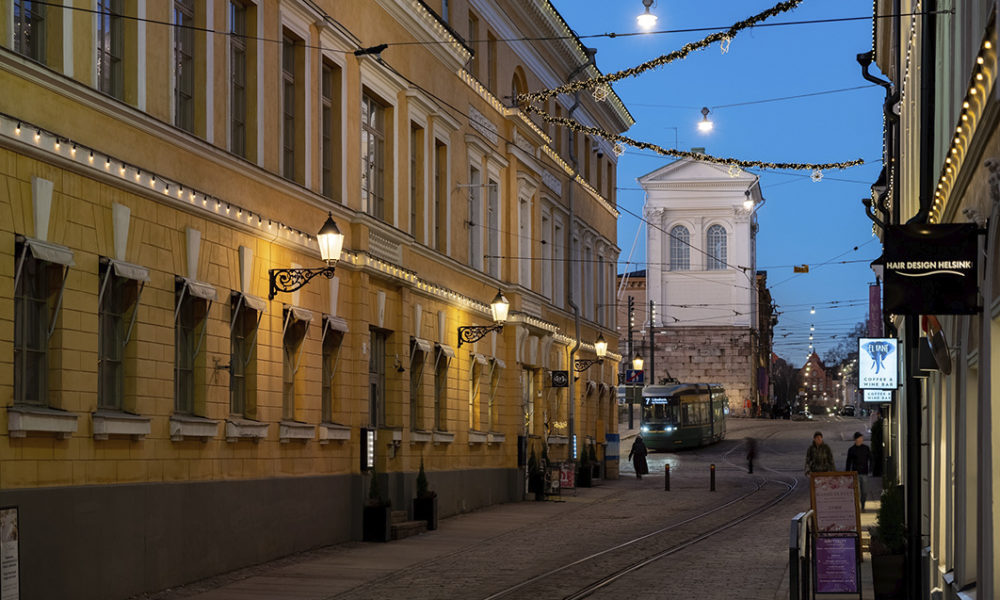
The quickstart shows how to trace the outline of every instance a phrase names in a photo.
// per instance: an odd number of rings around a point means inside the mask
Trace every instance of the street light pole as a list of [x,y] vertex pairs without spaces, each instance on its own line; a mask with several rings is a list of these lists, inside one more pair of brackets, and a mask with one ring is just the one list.
[[650,374],[650,385],[656,385],[655,372],[655,326],[654,322],[655,318],[655,302],[651,299],[649,302],[649,326],[650,348],[649,370]]

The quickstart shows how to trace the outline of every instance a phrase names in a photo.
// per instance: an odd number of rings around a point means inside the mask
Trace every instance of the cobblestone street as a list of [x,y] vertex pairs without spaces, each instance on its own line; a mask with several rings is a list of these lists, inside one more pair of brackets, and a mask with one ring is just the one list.
[[[802,475],[803,452],[815,429],[824,430],[839,464],[846,453],[851,432],[865,428],[863,420],[839,419],[806,422],[750,420],[731,420],[727,441],[697,451],[650,454],[651,475],[637,481],[629,464],[622,464],[622,479],[574,491],[546,502],[523,502],[503,505],[442,520],[439,530],[388,544],[351,543],[322,549],[149,596],[157,600],[224,600],[248,598],[318,599],[562,598],[597,579],[706,532],[791,490],[789,495],[762,513],[633,571],[596,592],[590,597],[679,598],[746,598],[769,599],[787,597],[787,551],[789,518],[808,507],[808,488]],[[747,474],[742,452],[746,435],[758,438],[760,458],[753,475]],[[664,491],[663,464],[671,462],[671,492]],[[709,492],[709,467],[717,464],[717,492]]]

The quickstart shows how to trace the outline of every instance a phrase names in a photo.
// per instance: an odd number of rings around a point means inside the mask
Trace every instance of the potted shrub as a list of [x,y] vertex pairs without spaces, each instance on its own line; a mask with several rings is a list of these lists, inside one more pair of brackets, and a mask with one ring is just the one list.
[[528,492],[535,494],[535,500],[544,500],[544,471],[535,453],[534,447],[532,447],[530,456],[528,462],[528,472],[529,476],[528,487]]
[[417,495],[413,502],[413,519],[419,521],[426,521],[428,530],[436,530],[438,521],[438,504],[436,492],[429,490],[428,483],[422,458],[416,482],[417,488]]
[[893,484],[885,488],[881,497],[881,504],[876,517],[876,526],[870,528],[873,583],[876,600],[886,600],[903,598],[905,552],[906,548],[906,541],[904,521],[905,508],[902,490],[898,485]]
[[372,469],[370,473],[371,477],[367,502],[363,509],[363,541],[388,542],[391,536],[391,521],[390,502],[382,497],[376,470]]

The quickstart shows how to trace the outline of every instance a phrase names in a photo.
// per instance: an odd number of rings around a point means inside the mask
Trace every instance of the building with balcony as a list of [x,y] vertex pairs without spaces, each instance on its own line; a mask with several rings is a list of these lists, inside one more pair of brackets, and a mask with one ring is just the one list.
[[[361,535],[361,515],[372,475],[395,508],[408,509],[421,462],[445,516],[523,497],[525,455],[545,449],[552,461],[571,461],[592,446],[602,459],[607,432],[617,432],[613,392],[618,359],[613,295],[617,256],[614,153],[606,142],[572,134],[519,111],[511,95],[599,73],[586,50],[547,0],[422,0],[345,3],[328,0],[101,0],[86,4],[1,0],[0,5],[0,263],[0,395],[0,506],[16,509],[22,598],[124,598]],[[322,266],[315,234],[329,214],[345,236],[333,278],[317,278],[297,291],[272,293],[270,270]],[[633,118],[613,93],[604,101],[558,97],[547,109],[615,133],[629,128]],[[493,326],[488,303],[500,289],[511,303],[507,323],[472,343],[458,339],[459,326]],[[554,389],[550,371],[571,371],[577,359],[593,359],[599,335],[611,343],[607,358]],[[506,42],[516,38],[558,38],[553,42]]]

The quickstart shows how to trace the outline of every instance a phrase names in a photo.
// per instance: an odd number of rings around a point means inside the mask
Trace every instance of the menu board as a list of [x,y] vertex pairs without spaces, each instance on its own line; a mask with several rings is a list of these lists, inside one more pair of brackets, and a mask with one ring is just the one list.
[[19,594],[18,515],[16,506],[0,508],[0,600],[18,600]]
[[812,508],[815,515],[817,532],[821,533],[842,532],[860,532],[860,522],[857,477],[857,472],[811,473],[811,492]]
[[857,536],[846,536],[830,537],[820,536],[815,539],[815,590],[816,594],[829,593],[859,593],[858,574]]

